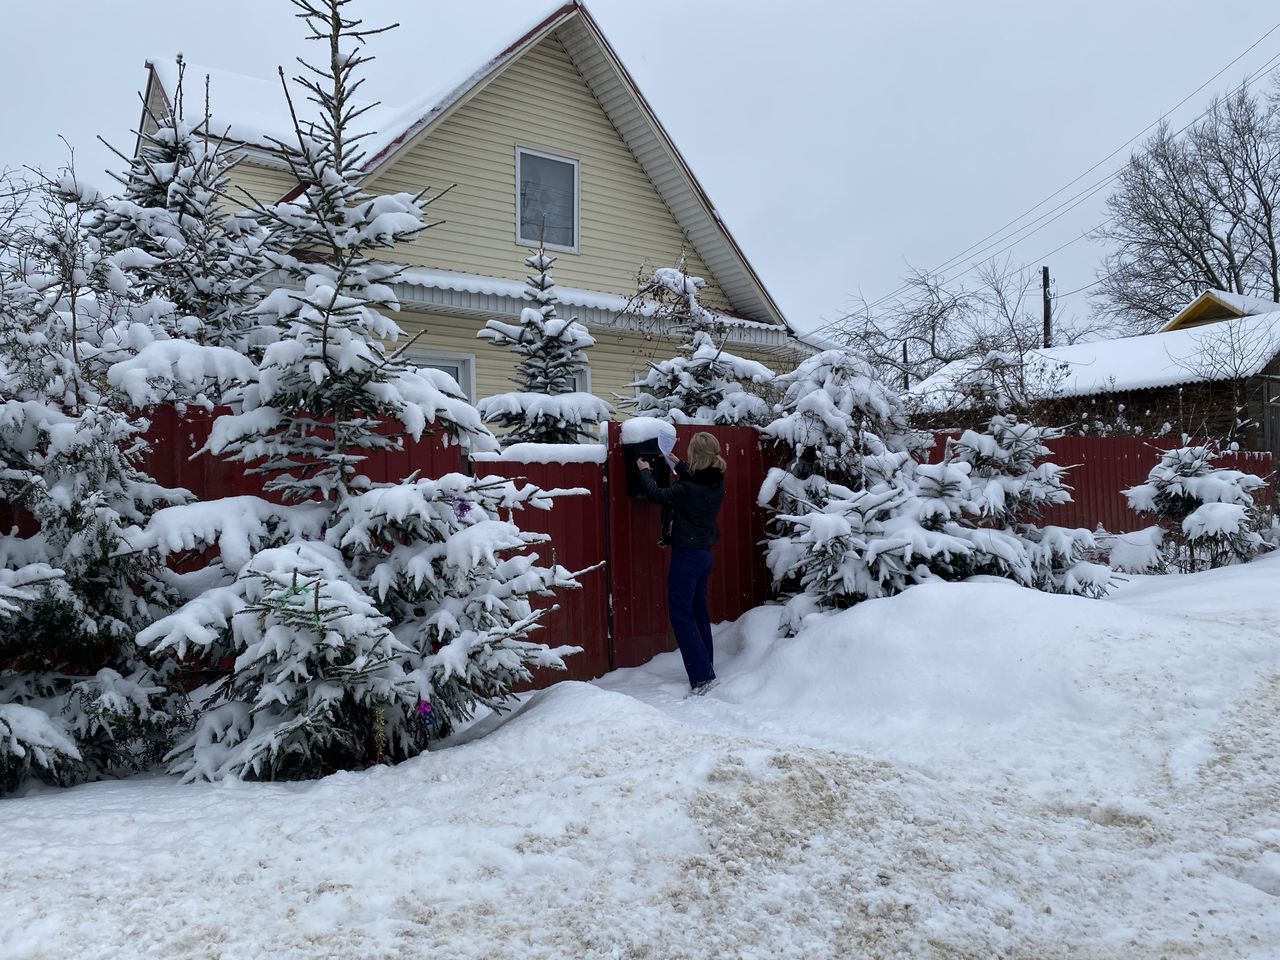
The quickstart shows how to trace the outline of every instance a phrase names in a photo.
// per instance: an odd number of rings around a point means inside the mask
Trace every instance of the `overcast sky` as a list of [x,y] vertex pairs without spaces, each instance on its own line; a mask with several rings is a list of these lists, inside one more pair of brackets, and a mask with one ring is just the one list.
[[[842,315],[857,294],[873,299],[894,290],[908,264],[931,268],[952,258],[1090,168],[1201,85],[1280,21],[1277,4],[1251,0],[1210,9],[1202,0],[1077,0],[1054,4],[1007,0],[872,3],[828,0],[589,0],[593,12],[792,324],[806,330]],[[82,177],[101,180],[112,159],[97,135],[131,149],[146,58],[183,53],[190,62],[268,78],[303,46],[287,0],[41,0],[13,0],[5,9],[6,53],[0,60],[0,166],[54,166],[66,157],[59,135],[74,144]],[[397,18],[404,27],[379,41],[367,92],[391,104],[410,101],[435,88],[435,77],[479,65],[518,28],[556,3],[536,0],[367,0],[368,19]],[[1012,265],[1048,263],[1062,294],[1093,282],[1101,249],[1084,239],[1043,257],[1102,221],[1105,190],[1011,247]],[[1280,52],[1279,29],[1169,118],[1178,127],[1202,110],[1212,91],[1229,89]],[[1116,168],[1127,150],[1033,214],[1038,216]],[[1064,298],[1063,315],[1088,311],[1087,292]]]

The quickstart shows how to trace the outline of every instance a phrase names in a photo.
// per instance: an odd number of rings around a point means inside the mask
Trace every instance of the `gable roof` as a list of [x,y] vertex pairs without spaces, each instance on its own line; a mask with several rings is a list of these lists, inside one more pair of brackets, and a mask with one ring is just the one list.
[[[1271,302],[1272,312],[1168,332],[1030,351],[1023,358],[1029,390],[1047,398],[1085,396],[1133,391],[1198,382],[1212,382],[1258,375],[1280,352],[1280,310]],[[937,411],[962,408],[965,398],[964,381],[981,365],[979,360],[954,361],[910,389],[909,394],[925,409]]]
[[1271,312],[1278,308],[1274,301],[1210,288],[1185,305],[1169,323],[1162,327],[1160,332],[1170,332],[1231,317],[1240,317]]
[[[365,176],[370,179],[389,167],[404,151],[430,133],[440,122],[495,79],[504,69],[545,38],[555,33],[582,77],[735,311],[746,319],[777,325],[795,334],[698,181],[583,2],[570,0],[521,32],[481,66],[464,77],[445,78],[427,95],[401,107],[374,106],[361,119],[375,133],[361,142],[366,153]],[[223,131],[228,139],[260,150],[275,151],[274,139],[288,143],[293,132],[278,84],[187,65],[192,74],[209,73],[215,97],[220,106],[211,118],[211,131]],[[167,93],[176,86],[177,66],[173,61],[148,60],[149,79]]]

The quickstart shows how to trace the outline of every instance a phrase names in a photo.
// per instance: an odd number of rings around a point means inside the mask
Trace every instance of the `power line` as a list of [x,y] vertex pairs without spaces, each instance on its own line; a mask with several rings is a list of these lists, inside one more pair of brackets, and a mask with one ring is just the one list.
[[[1046,221],[1034,230],[1007,244],[979,263],[975,263],[946,278],[941,282],[951,282],[976,268],[982,263],[990,262],[1082,204],[1115,180],[1126,167],[1122,166],[1041,217],[1058,210],[1062,212]],[[1025,261],[1019,266],[1003,274],[998,279],[1003,280],[1087,237],[1092,233],[1113,220],[1113,217],[1107,217],[1071,240],[1038,257]],[[1234,93],[1244,89],[1259,76],[1271,70],[1280,57],[1279,53],[1274,55],[1231,92]],[[1210,105],[1172,134],[1175,138],[1184,133],[1214,108]]]
[[[1161,123],[1172,113],[1188,102],[1280,28],[1278,22],[1239,54],[1161,116],[1076,177],[1016,217],[934,268],[931,273],[945,271],[976,249],[979,254],[1024,231],[1060,210],[1066,212],[1088,199],[1123,171],[1123,166],[1068,199],[1007,236],[999,237],[1011,226],[1019,222],[1074,185]],[[904,284],[868,305],[874,308],[909,288],[909,284]],[[1280,57],[1279,53],[1242,82],[1240,90],[1269,67]],[[1031,231],[986,259],[991,259],[1060,217],[1053,217],[1035,230]],[[1179,131],[1180,133],[1209,112],[1210,108],[1206,108]],[[955,276],[969,272],[970,267]]]
[[1111,278],[1109,274],[1095,280],[1090,283],[1066,292],[1065,293],[1055,294],[1055,299],[1065,298],[1092,288],[1098,286],[1106,280]]
[[[1099,192],[1123,172],[1122,166],[1039,217],[1014,233],[1019,233],[1037,223],[1041,224],[1017,238],[1009,241],[982,260],[971,264],[948,276],[941,277],[939,282],[948,283],[992,261],[1076,208]],[[1099,223],[1087,229],[1077,236],[1041,255],[1026,261],[995,278],[996,282],[1006,279],[1026,269],[1030,265],[1043,260],[1084,239],[1114,218],[1108,217]],[[1261,74],[1271,69],[1273,64],[1280,59],[1280,54],[1276,54],[1242,82],[1233,92],[1243,89]],[[1173,136],[1179,136],[1211,111],[1211,105],[1174,132]],[[909,289],[909,285],[904,284],[896,290],[867,305],[871,308],[878,306],[902,291]],[[821,328],[825,330],[835,326],[840,321],[834,321]],[[994,245],[988,245],[984,251]]]

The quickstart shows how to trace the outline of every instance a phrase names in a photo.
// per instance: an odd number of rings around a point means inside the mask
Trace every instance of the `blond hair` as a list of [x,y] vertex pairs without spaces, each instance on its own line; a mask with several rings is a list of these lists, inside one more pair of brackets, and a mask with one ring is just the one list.
[[721,455],[721,446],[718,440],[713,434],[704,431],[696,433],[691,439],[688,448],[689,467],[695,472],[706,468],[713,467],[724,473],[727,469],[727,463]]

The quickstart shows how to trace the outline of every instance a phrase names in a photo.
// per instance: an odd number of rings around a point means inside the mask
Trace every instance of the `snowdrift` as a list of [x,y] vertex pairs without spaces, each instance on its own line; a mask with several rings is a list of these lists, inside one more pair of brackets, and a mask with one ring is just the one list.
[[1280,557],[1195,576],[1134,579],[1105,602],[1044,595],[999,581],[927,586],[808,624],[797,638],[776,637],[777,608],[761,608],[718,630],[718,690],[687,700],[677,654],[590,684],[563,683],[527,698],[512,716],[484,718],[440,750],[400,765],[303,784],[193,784],[152,777],[32,794],[0,804],[0,937],[7,958],[414,956],[772,958],[920,957],[1271,958],[1280,954],[1280,816],[1276,764],[1280,739]]

